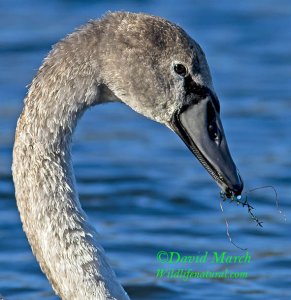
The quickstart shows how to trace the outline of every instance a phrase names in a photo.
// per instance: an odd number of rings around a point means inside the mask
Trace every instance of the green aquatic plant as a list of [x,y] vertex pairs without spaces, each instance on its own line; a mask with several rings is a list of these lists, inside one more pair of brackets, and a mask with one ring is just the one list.
[[[248,194],[255,191],[256,190],[270,188],[274,191],[276,207],[278,212],[283,215],[284,220],[286,223],[286,217],[285,215],[279,207],[278,194],[276,190],[273,186],[269,185],[270,186],[264,186],[252,189],[246,192],[245,192],[241,195],[236,196],[233,194],[229,195],[222,191],[220,193],[220,206],[222,213],[224,213],[223,206],[223,202],[236,203],[237,205],[238,206],[247,207],[248,213],[250,214],[251,218],[255,223],[256,221],[256,225],[260,227],[263,227],[263,222],[259,220],[259,219],[254,213],[254,208],[249,202],[247,194]],[[233,242],[229,230],[229,225],[228,221],[226,217],[224,217],[226,226],[226,232],[230,242],[236,247],[242,250],[247,250],[247,248],[242,248]],[[244,196],[244,199],[241,198]]]
[[245,200],[241,200],[243,196],[239,195],[239,196],[232,195],[230,198],[226,197],[225,193],[221,192],[220,193],[220,197],[224,202],[229,200],[230,203],[234,202],[235,203],[239,206],[240,205],[243,207],[247,207],[247,208],[252,220],[253,220],[256,222],[257,226],[263,227],[262,222],[263,224],[263,222],[259,220],[257,216],[253,213],[254,207],[249,203],[247,194],[244,199]]

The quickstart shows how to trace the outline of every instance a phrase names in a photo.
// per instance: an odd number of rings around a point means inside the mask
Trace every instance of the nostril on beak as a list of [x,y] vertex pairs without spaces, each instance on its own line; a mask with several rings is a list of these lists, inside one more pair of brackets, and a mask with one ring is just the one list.
[[208,102],[207,105],[207,115],[208,133],[211,140],[215,141],[217,145],[219,145],[221,140],[221,133],[217,125],[216,113],[214,108],[211,102]]
[[208,131],[210,139],[214,141],[219,145],[221,140],[221,135],[220,131],[215,123],[214,122],[208,125]]

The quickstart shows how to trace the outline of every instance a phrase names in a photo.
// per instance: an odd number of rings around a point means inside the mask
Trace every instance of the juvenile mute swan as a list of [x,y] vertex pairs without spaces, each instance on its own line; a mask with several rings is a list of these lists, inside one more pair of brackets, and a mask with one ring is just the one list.
[[72,134],[79,118],[88,107],[110,101],[122,101],[134,110],[151,119],[164,124],[178,134],[222,189],[228,196],[241,194],[243,184],[229,151],[219,115],[219,101],[213,89],[210,72],[204,54],[199,45],[178,26],[161,18],[142,14],[118,12],[109,14],[97,21],[91,21],[56,44],[46,58],[32,82],[26,98],[23,111],[18,121],[13,156],[13,174],[17,203],[24,229],[34,254],[57,294],[63,299],[71,300],[108,299],[124,300],[129,298],[117,279],[108,262],[95,230],[89,223],[79,201],[71,159],[70,147]]

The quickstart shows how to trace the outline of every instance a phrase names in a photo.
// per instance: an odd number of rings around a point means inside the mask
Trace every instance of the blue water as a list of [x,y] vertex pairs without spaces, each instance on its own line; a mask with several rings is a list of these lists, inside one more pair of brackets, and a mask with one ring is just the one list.
[[[208,264],[198,266],[203,271],[219,271],[227,268],[235,272],[248,272],[248,279],[193,279],[184,282],[180,279],[156,278],[156,270],[162,266],[156,259],[156,253],[161,250],[178,251],[186,255],[224,250],[231,255],[245,254],[229,242],[223,217],[219,204],[219,191],[214,182],[180,140],[167,129],[138,115],[125,106],[114,104],[95,108],[85,114],[76,131],[73,149],[74,163],[82,205],[100,234],[108,256],[120,280],[132,299],[174,300],[213,299],[291,299],[291,243],[290,239],[291,197],[291,32],[291,2],[282,0],[213,1],[209,0],[115,1],[73,1],[1,0],[0,6],[0,292],[6,299],[57,299],[35,260],[23,232],[15,202],[11,171],[11,156],[16,120],[21,110],[26,88],[53,43],[89,19],[99,17],[109,10],[142,11],[165,17],[179,24],[202,45],[207,55],[222,108],[222,117],[232,154],[240,170],[247,189],[272,184],[277,190],[281,207],[287,218],[277,212],[272,189],[260,190],[248,195],[256,214],[265,226],[261,229],[252,221],[246,209],[225,203],[224,208],[233,241],[242,248],[248,247],[251,263],[226,265]],[[184,266],[195,269],[196,265]]]

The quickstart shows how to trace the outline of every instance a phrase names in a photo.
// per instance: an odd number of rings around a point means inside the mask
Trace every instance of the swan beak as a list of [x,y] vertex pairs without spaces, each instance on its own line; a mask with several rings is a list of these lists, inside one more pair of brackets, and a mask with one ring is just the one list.
[[210,95],[197,103],[189,105],[183,107],[175,113],[171,123],[171,127],[182,139],[188,147],[213,178],[228,198],[240,195],[243,189],[243,182],[235,165],[231,156],[227,143],[220,117],[214,106],[212,97]]

